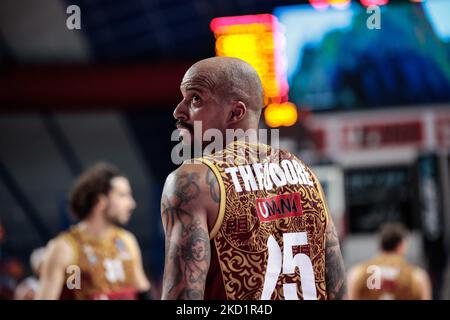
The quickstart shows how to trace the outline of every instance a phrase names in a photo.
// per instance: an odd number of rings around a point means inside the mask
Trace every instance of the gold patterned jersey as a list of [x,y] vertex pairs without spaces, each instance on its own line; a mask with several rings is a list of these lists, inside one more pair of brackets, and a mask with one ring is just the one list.
[[205,299],[235,299],[239,300],[280,299],[326,299],[325,264],[325,234],[328,213],[320,184],[311,170],[299,159],[289,152],[263,144],[251,144],[247,142],[239,141],[230,144],[224,149],[211,155],[199,159],[214,172],[220,187],[220,207],[217,220],[210,234],[211,244],[211,263],[206,284]]
[[356,290],[355,294],[357,299],[364,300],[416,300],[421,298],[420,289],[414,279],[414,273],[419,269],[408,263],[402,256],[390,254],[382,254],[361,264],[358,273],[356,283]]
[[[73,265],[68,267],[60,299],[66,300],[71,299],[83,300],[90,299],[100,299],[105,300],[109,299],[120,300],[125,300],[136,299],[137,295],[133,267],[135,262],[132,257],[131,251],[125,239],[125,231],[121,228],[115,227],[110,231],[106,237],[100,240],[92,237],[84,232],[76,225],[60,235],[73,247],[74,257]],[[77,286],[77,279],[78,275],[80,278]]]

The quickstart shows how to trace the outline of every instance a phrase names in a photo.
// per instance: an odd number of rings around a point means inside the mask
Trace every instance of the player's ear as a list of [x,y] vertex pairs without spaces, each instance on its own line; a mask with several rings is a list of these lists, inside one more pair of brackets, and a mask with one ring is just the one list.
[[244,102],[240,101],[235,101],[232,103],[232,107],[229,113],[228,118],[228,124],[234,124],[239,122],[243,119],[246,114],[246,106]]
[[106,209],[107,205],[107,199],[106,195],[101,194],[98,196],[98,200],[96,205],[97,209],[101,211],[105,209]]

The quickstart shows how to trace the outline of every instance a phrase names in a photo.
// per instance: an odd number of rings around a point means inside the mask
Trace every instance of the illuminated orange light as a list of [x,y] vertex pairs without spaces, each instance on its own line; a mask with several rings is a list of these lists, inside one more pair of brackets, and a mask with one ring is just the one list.
[[274,51],[274,42],[272,33],[265,32],[261,34],[232,34],[219,36],[216,41],[216,51],[217,55],[236,57],[244,60],[250,63],[255,68],[263,83],[266,95],[270,97],[274,97],[280,94],[280,85],[277,80],[276,73],[274,69],[275,62],[273,53]]
[[257,37],[252,34],[238,34],[234,35],[229,35],[221,37],[220,50],[226,53],[238,49],[242,51],[251,51],[250,48],[257,45]]
[[278,31],[279,25],[275,16],[268,14],[254,15],[214,18],[211,22],[210,26],[216,37],[216,55],[234,57],[242,59],[249,63],[254,67],[260,78],[264,89],[265,102],[269,104],[276,101],[286,101],[289,87],[287,86],[284,56],[280,53],[284,46],[283,34]]
[[273,52],[273,51],[275,47],[273,35],[273,33],[269,33],[267,32],[263,34],[261,38],[261,44],[260,44],[263,50],[264,51],[269,52]]
[[296,106],[290,102],[280,103],[282,104],[274,103],[271,104],[265,108],[264,113],[265,120],[267,125],[271,127],[290,126],[294,125],[298,119],[298,114]]
[[282,103],[283,109],[283,114],[284,112],[283,118],[284,116],[284,121],[283,125],[286,126],[290,126],[294,125],[297,121],[298,117],[298,114],[296,106],[293,103],[287,102],[283,104]]

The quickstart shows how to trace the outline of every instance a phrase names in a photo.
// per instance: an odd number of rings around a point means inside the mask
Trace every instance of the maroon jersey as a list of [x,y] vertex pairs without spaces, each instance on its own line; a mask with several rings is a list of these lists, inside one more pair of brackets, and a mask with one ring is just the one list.
[[253,144],[240,141],[228,145],[225,149],[198,160],[210,167],[218,180],[220,189],[220,207],[217,220],[210,233],[211,245],[211,263],[206,285],[205,299],[252,299],[326,299],[325,266],[325,234],[328,213],[320,184],[310,169],[299,159],[287,151],[276,149],[264,144]]
[[[127,245],[124,234],[124,230],[116,227],[110,232],[108,236],[101,240],[91,237],[76,226],[74,226],[68,231],[60,235],[72,246],[75,257],[72,265],[68,267],[60,299],[64,300],[73,299],[128,300],[137,298],[137,292],[135,288],[135,281],[133,269],[135,261],[132,258],[130,249]],[[80,275],[79,288],[77,288],[77,278]]]
[[[358,267],[355,289],[357,298],[361,300],[421,300],[421,289],[414,278],[416,274],[420,269],[408,263],[405,258],[399,255],[389,254],[380,254],[379,256],[364,262]],[[375,275],[379,277],[379,284],[371,279]]]

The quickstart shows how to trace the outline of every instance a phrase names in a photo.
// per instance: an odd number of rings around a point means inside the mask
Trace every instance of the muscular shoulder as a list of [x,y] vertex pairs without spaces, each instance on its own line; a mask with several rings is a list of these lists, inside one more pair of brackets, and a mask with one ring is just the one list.
[[134,234],[127,230],[122,228],[120,228],[119,231],[120,236],[122,239],[130,249],[134,252],[135,252],[138,250],[139,246],[138,242]]
[[183,214],[191,215],[195,213],[197,215],[206,215],[210,228],[217,214],[220,200],[219,191],[219,185],[217,179],[211,169],[206,165],[202,163],[185,163],[169,175],[166,180],[161,200],[161,213],[164,221],[169,217],[180,218]]
[[432,289],[430,277],[426,271],[418,267],[416,267],[413,274],[414,275],[415,285],[417,291],[420,299],[423,300],[428,300],[432,299]]
[[165,187],[168,191],[175,190],[185,190],[186,187],[194,187],[189,189],[190,193],[195,193],[199,187],[203,186],[204,181],[200,178],[204,177],[209,169],[207,166],[201,163],[184,163],[179,167],[175,170],[170,173],[167,178],[165,183]]
[[350,299],[355,300],[361,299],[360,298],[360,291],[365,284],[366,282],[365,278],[367,274],[365,264],[361,263],[363,264],[358,264],[354,266],[348,271],[347,276],[348,295]]
[[67,266],[74,263],[75,254],[73,246],[71,244],[67,234],[63,234],[49,241],[47,248],[46,259],[48,259],[50,263],[61,266]]
[[123,228],[119,228],[119,232],[122,238],[128,242],[137,242],[135,235],[131,232]]
[[[170,174],[167,178],[164,186],[163,197],[169,198],[173,204],[199,208],[205,204],[209,195],[208,177],[211,173],[211,170],[205,165],[201,163],[196,163],[192,164],[184,164]],[[197,200],[202,200],[205,202],[200,202]]]
[[362,263],[360,264],[354,265],[354,266],[350,268],[347,274],[348,281],[350,282],[354,281],[355,282],[359,281],[366,273],[365,271],[366,269],[366,265]]
[[426,271],[423,269],[419,267],[414,267],[413,271],[413,275],[415,279],[418,283],[419,285],[423,285],[428,283],[429,281],[429,277]]

